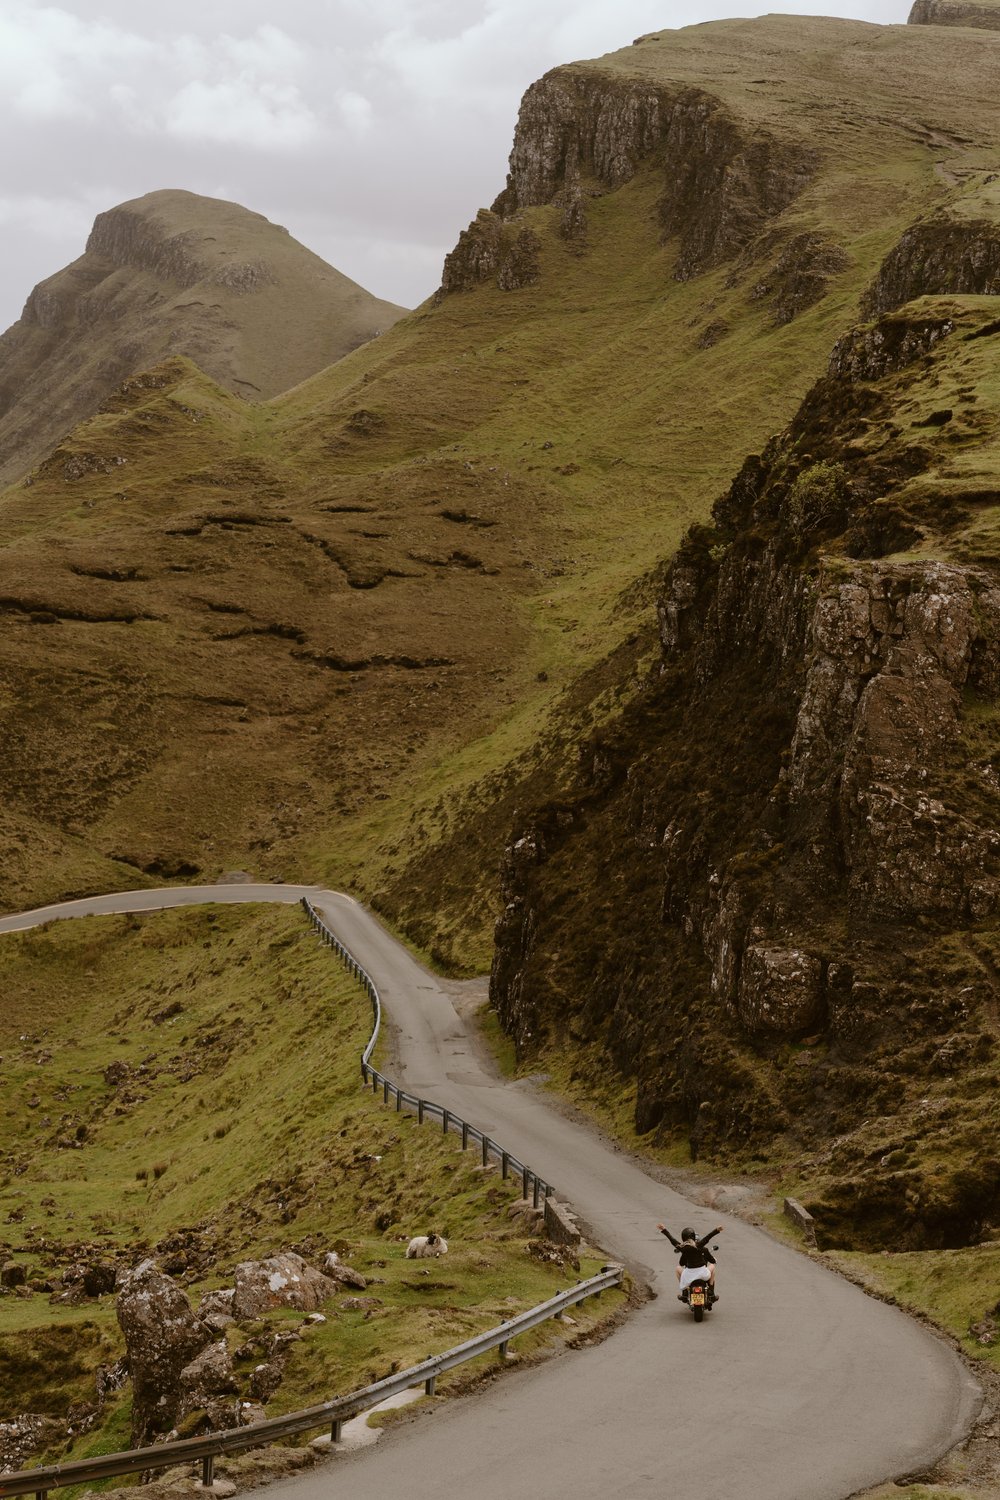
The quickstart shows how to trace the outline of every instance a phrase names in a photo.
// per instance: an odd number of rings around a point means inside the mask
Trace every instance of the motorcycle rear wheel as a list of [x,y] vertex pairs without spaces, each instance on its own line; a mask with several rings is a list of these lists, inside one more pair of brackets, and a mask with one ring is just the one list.
[[692,1310],[694,1319],[696,1323],[702,1323],[705,1309],[702,1307],[694,1307]]

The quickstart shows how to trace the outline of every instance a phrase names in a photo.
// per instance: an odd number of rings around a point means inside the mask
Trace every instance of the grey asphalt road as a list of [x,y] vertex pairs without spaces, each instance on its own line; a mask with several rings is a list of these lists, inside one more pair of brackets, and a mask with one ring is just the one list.
[[654,1226],[660,1220],[676,1230],[690,1222],[702,1234],[720,1219],[651,1179],[611,1142],[559,1113],[530,1085],[497,1078],[452,1001],[453,988],[428,973],[352,898],[303,886],[184,887],[100,897],[0,920],[0,933],[60,917],[208,902],[294,901],[306,893],[378,984],[391,1028],[399,1083],[465,1117],[538,1170],[578,1210],[595,1242],[646,1279],[658,1295],[599,1348],[567,1352],[531,1370],[507,1375],[485,1390],[387,1433],[373,1450],[335,1457],[308,1475],[269,1487],[284,1500],[381,1500],[390,1495],[434,1496],[434,1500],[506,1500],[532,1493],[550,1500],[649,1500],[670,1494],[701,1494],[716,1500],[842,1500],[868,1485],[922,1468],[959,1439],[980,1407],[980,1390],[947,1345],[907,1318],[748,1225],[721,1215],[719,1306],[700,1326],[675,1299],[673,1254]]

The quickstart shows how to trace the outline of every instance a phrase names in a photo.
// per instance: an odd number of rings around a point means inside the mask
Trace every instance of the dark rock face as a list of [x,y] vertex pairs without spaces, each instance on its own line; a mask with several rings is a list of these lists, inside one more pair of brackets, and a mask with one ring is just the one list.
[[664,187],[659,209],[663,237],[679,239],[676,279],[686,280],[736,256],[805,187],[817,164],[816,153],[804,144],[783,141],[732,114],[712,94],[679,85],[658,85],[562,67],[551,72],[527,90],[521,105],[506,187],[488,212],[482,211],[446,259],[441,293],[463,290],[494,277],[507,290],[538,279],[537,249],[524,229],[513,242],[505,226],[526,209],[551,204],[562,208],[560,233],[581,249],[586,236],[586,216],[580,183],[585,178],[613,191],[631,180],[641,162],[652,159],[663,164]]
[[[803,232],[792,236],[783,246],[773,264],[752,286],[749,295],[753,301],[766,300],[770,305],[775,325],[782,326],[821,300],[829,289],[830,281],[847,269],[849,261],[843,249],[815,233]],[[754,246],[751,252],[755,260],[760,261],[762,247]]]
[[125,1340],[133,1387],[132,1446],[143,1446],[175,1425],[181,1401],[181,1374],[215,1337],[193,1310],[184,1292],[149,1259],[126,1276],[118,1297],[117,1316]]
[[675,276],[684,281],[731,259],[794,200],[807,183],[816,165],[815,153],[805,146],[779,142],[763,131],[752,130],[735,120],[711,97],[692,92],[677,100],[671,111],[664,142],[666,185],[660,209],[664,236],[679,235],[680,251]]
[[1000,224],[993,220],[952,218],[941,216],[910,228],[883,262],[875,281],[865,294],[861,310],[866,317],[877,317],[918,296],[937,295],[995,295],[1000,292]]
[[592,177],[613,190],[631,179],[639,163],[659,146],[666,130],[664,93],[655,85],[595,76],[585,72],[560,67],[530,86],[521,103],[506,188],[493,205],[494,211],[506,218],[525,208],[550,203],[567,182],[579,175]]
[[[962,334],[954,318],[918,308],[890,315],[844,339],[788,432],[749,460],[715,510],[715,524],[689,532],[671,568],[659,606],[662,664],[620,721],[580,748],[581,772],[565,801],[536,810],[507,848],[490,997],[522,1056],[565,1042],[598,1043],[607,1066],[637,1082],[636,1129],[687,1133],[693,1154],[766,1155],[773,1141],[815,1151],[821,1190],[810,1204],[826,1234],[843,1242],[925,1246],[968,1242],[1000,1207],[1000,1139],[994,1119],[977,1118],[975,1146],[966,1141],[959,1108],[925,1082],[940,1073],[968,1076],[971,1094],[990,1083],[993,937],[966,938],[970,923],[990,934],[1000,914],[1000,791],[989,750],[970,750],[979,712],[989,724],[1000,692],[1000,580],[986,563],[887,558],[886,526],[909,547],[924,523],[892,496],[931,460],[908,433],[868,449],[856,435],[892,408],[878,382],[911,395],[917,370],[933,390],[936,362]],[[905,1143],[905,1171],[882,1170],[889,1128]],[[923,1161],[921,1144],[933,1122],[943,1145]]]
[[446,256],[439,296],[456,291],[465,291],[491,280],[503,290],[512,291],[532,284],[538,280],[540,243],[532,230],[526,226],[519,229],[506,225],[498,215],[488,210],[480,210],[475,221],[461,234],[456,248]]
[[908,17],[908,25],[932,25],[959,26],[990,30],[1000,30],[1000,9],[992,5],[979,5],[958,0],[916,0]]

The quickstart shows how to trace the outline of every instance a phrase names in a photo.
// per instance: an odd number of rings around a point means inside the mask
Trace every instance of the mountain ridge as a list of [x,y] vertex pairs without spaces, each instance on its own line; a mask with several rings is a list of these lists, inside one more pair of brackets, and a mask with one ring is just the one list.
[[293,239],[286,230],[240,206],[178,190],[160,190],[98,214],[82,257],[33,288],[18,321],[0,337],[0,482],[22,474],[78,422],[90,416],[122,380],[172,354],[186,354],[228,390],[262,400],[292,386],[394,323],[404,310],[373,297]]

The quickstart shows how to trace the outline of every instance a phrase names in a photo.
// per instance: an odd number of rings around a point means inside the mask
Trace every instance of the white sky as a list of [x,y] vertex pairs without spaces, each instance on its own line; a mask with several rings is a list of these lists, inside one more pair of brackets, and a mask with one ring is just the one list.
[[[437,287],[443,256],[472,217],[502,189],[520,95],[552,65],[615,50],[642,33],[728,16],[760,14],[760,6],[729,0],[424,0],[172,0],[169,6],[142,0],[0,0],[0,127],[8,143],[0,170],[0,330],[16,320],[31,286],[79,256],[96,213],[157,188],[180,188],[237,201],[287,227],[294,236],[376,294],[413,306]],[[910,0],[804,1],[788,10],[888,23],[905,21]]]

